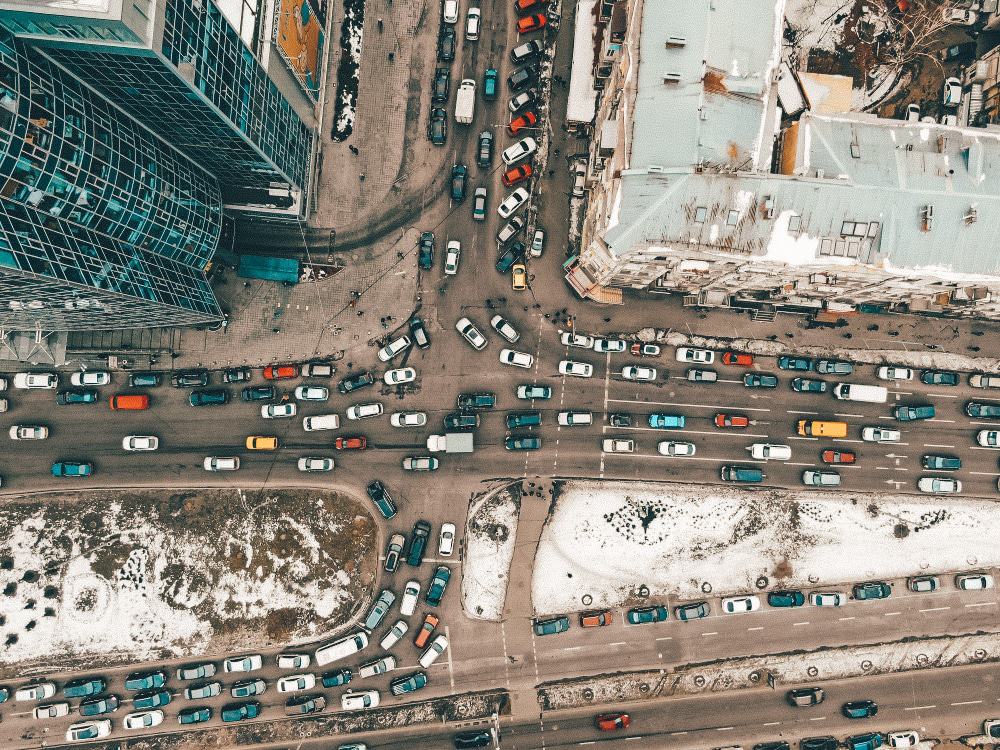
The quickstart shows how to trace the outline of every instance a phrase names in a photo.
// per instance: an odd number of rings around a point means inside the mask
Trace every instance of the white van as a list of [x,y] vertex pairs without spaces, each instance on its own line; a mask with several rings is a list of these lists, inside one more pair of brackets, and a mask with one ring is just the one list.
[[303,418],[303,429],[307,431],[334,430],[339,428],[339,416],[335,414],[310,416]]
[[883,403],[887,402],[888,392],[886,387],[880,386],[845,383],[838,383],[833,389],[833,393],[836,398],[843,400],[848,400],[860,402]]
[[558,413],[558,424],[562,426],[590,426],[593,422],[593,416],[591,412],[587,411],[562,411]]
[[969,384],[974,387],[981,388],[1000,388],[1000,375],[992,374],[976,373],[969,376]]
[[361,651],[368,645],[368,637],[366,633],[359,631],[343,638],[321,647],[315,653],[316,664],[320,666],[343,659]]

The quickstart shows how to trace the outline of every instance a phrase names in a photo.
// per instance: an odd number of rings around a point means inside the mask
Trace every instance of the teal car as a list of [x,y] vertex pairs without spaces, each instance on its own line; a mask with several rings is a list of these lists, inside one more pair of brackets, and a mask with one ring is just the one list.
[[668,618],[668,611],[666,607],[662,606],[635,608],[628,610],[626,617],[628,624],[646,624],[666,621]]
[[798,357],[786,356],[782,356],[777,361],[778,367],[783,370],[810,371],[814,370],[815,365],[811,359]]
[[93,474],[93,467],[90,463],[76,462],[57,462],[52,465],[51,470],[52,476],[57,477],[87,477]]
[[485,71],[484,75],[482,92],[484,100],[489,101],[494,101],[497,97],[499,77],[496,69],[490,68]]
[[485,221],[486,215],[487,191],[486,187],[477,187],[474,192],[474,197],[472,211],[472,219],[478,221]]
[[935,415],[935,409],[933,405],[927,404],[925,405],[901,405],[894,408],[894,416],[899,421],[905,422],[929,419],[933,419]]
[[521,451],[538,450],[542,447],[542,442],[541,438],[535,437],[520,437],[510,436],[505,439],[505,449],[511,451]]
[[106,681],[101,678],[80,678],[66,683],[63,689],[64,696],[68,698],[82,698],[101,693],[106,689]]
[[545,620],[535,620],[533,627],[536,636],[542,636],[566,632],[570,626],[569,618],[566,616],[562,616]]
[[221,714],[223,722],[236,722],[256,718],[260,715],[262,708],[259,702],[254,701],[236,704],[228,704],[223,707]]
[[763,373],[748,373],[744,375],[743,382],[746,387],[774,388],[778,386],[778,381],[777,377],[771,374]]
[[147,690],[162,687],[166,682],[167,677],[164,671],[157,671],[145,673],[132,673],[128,675],[125,681],[125,689],[130,691],[143,690]]
[[451,575],[451,570],[446,566],[442,565],[437,568],[426,593],[425,598],[426,603],[430,606],[435,606],[439,605],[447,588]]
[[332,672],[322,674],[322,684],[324,688],[336,687],[348,684],[353,679],[353,673],[351,669],[347,668],[343,668]]
[[183,725],[202,723],[210,721],[212,717],[212,710],[207,707],[197,707],[195,708],[188,708],[180,710],[178,714],[178,722]]
[[390,689],[392,694],[398,696],[417,691],[427,685],[427,677],[424,672],[418,671],[411,675],[397,678],[390,682]]
[[171,695],[169,691],[165,690],[155,690],[137,694],[134,699],[133,710],[148,710],[164,706],[170,703],[171,699]]

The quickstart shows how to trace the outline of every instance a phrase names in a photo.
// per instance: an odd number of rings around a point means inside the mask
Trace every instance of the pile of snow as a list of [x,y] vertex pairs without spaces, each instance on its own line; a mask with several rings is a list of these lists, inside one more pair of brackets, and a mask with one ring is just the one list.
[[519,500],[509,489],[505,488],[473,500],[470,509],[466,529],[462,584],[462,603],[466,614],[475,619],[500,621],[502,617],[515,543],[518,522]]
[[341,56],[337,71],[337,86],[334,100],[333,125],[331,136],[335,141],[344,141],[353,133],[356,110],[356,104],[359,86],[359,72],[362,48],[364,15],[365,8],[364,0],[344,0],[345,15],[341,27]]
[[543,531],[534,563],[532,597],[537,614],[562,613],[586,608],[615,607],[649,597],[691,599],[782,587],[805,588],[875,579],[890,579],[925,573],[940,573],[1000,565],[1000,550],[994,542],[1000,532],[1000,517],[993,502],[869,494],[860,495],[788,490],[749,491],[719,486],[676,484],[573,481],[566,484]]

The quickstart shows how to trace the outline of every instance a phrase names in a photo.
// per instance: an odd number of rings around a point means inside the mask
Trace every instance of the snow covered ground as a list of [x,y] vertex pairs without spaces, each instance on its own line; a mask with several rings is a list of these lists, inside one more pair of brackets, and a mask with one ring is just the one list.
[[341,625],[365,601],[374,577],[369,558],[377,536],[373,520],[343,496],[328,492],[300,490],[266,494],[226,491],[142,493],[87,492],[44,503],[6,504],[0,509],[0,637],[5,639],[0,665],[17,664],[22,673],[72,665],[147,660],[161,655],[181,656],[231,648],[251,648],[319,635]]
[[511,562],[513,556],[518,522],[519,500],[506,488],[474,500],[469,512],[466,531],[462,584],[462,596],[463,608],[468,616],[477,619],[500,621],[505,601]]
[[363,0],[345,0],[344,5],[345,16],[341,26],[341,57],[337,72],[337,83],[333,115],[334,123],[331,135],[336,142],[346,140],[353,132],[359,86],[359,75],[363,38],[363,29],[365,5]]
[[822,493],[789,490],[747,491],[715,486],[662,483],[630,484],[626,483],[574,481],[565,485],[543,531],[534,564],[532,599],[537,614],[552,614],[601,607],[616,607],[639,600],[644,586],[654,600],[668,596],[690,599],[781,587],[807,588],[872,579],[889,579],[924,573],[939,573],[1000,565],[1000,550],[994,542],[1000,532],[1000,517],[993,503],[961,499],[921,498],[874,494]]

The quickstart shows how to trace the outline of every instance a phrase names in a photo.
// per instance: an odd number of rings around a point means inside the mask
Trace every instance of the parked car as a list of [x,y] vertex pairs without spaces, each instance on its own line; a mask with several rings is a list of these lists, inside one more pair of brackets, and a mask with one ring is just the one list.
[[489,68],[484,73],[482,92],[484,100],[489,101],[495,100],[499,89],[499,76],[497,70],[493,68]]
[[542,636],[562,633],[567,631],[570,626],[569,618],[565,616],[551,618],[540,620],[536,619],[533,624],[533,630],[536,636]]
[[427,136],[433,145],[441,146],[446,144],[448,131],[447,114],[445,110],[441,108],[433,108],[430,113],[428,123],[427,132]]
[[450,188],[450,196],[453,201],[457,203],[463,202],[466,196],[468,168],[463,164],[453,164],[451,173]]
[[489,168],[492,161],[494,136],[492,132],[487,130],[482,132],[478,137],[477,160],[477,165],[482,168]]
[[816,371],[822,374],[830,374],[847,375],[852,373],[854,369],[854,365],[850,362],[846,361],[822,359],[817,361],[815,367]]
[[522,130],[536,126],[539,120],[537,113],[533,110],[525,110],[516,117],[513,117],[508,125],[508,130],[511,135],[516,135]]
[[510,195],[505,198],[497,208],[497,212],[500,217],[504,219],[508,218],[521,208],[528,200],[530,196],[529,192],[523,188],[518,187]]
[[487,345],[487,340],[475,325],[467,318],[463,317],[456,322],[456,329],[475,350],[483,350]]
[[778,378],[774,375],[766,373],[758,373],[746,373],[743,378],[743,383],[745,387],[756,388],[776,388],[778,384]]
[[683,622],[705,618],[710,614],[710,605],[706,602],[698,602],[675,606],[674,611],[676,618]]
[[852,589],[854,598],[860,600],[885,599],[891,597],[891,588],[887,583],[879,581],[872,581],[863,583],[855,584]]
[[668,611],[666,607],[662,605],[636,608],[629,609],[626,614],[626,621],[630,624],[645,624],[663,622],[668,619]]
[[826,393],[828,387],[826,382],[821,380],[796,377],[791,382],[791,388],[797,392],[822,393]]
[[780,590],[767,593],[767,601],[769,606],[782,608],[803,606],[805,602],[805,597],[801,591],[793,590]]
[[[537,66],[532,65],[528,65],[517,69],[507,79],[508,88],[513,92],[520,92],[537,82],[539,77],[539,70]],[[526,106],[529,102],[533,101],[534,97],[527,99],[521,107]],[[512,99],[510,107],[512,111],[517,111],[520,107],[514,108]]]
[[898,366],[882,366],[877,369],[877,375],[879,379],[886,380],[910,380],[913,376],[913,371],[911,368]]
[[457,43],[457,34],[452,26],[448,25],[442,27],[439,34],[437,44],[437,59],[441,62],[452,62],[455,58]]
[[796,357],[786,355],[778,358],[777,362],[779,369],[799,371],[812,371],[814,368],[814,363],[811,359],[800,357]]
[[444,104],[448,102],[450,91],[450,70],[445,67],[436,67],[431,88],[431,100],[433,104]]
[[958,373],[950,371],[934,370],[925,370],[921,372],[920,379],[922,383],[930,385],[936,385],[957,386],[959,383],[959,377]]
[[111,374],[105,371],[84,371],[82,372],[73,372],[70,378],[71,384],[75,386],[102,386],[111,383]]

